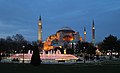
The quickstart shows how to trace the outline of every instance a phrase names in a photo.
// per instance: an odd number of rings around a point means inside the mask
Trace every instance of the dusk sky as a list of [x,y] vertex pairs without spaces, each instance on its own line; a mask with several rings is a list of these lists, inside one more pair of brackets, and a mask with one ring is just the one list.
[[111,34],[118,37],[120,40],[120,0],[0,0],[0,38],[17,34],[22,34],[25,38],[26,39],[30,41],[36,41],[37,39],[38,24],[38,20],[40,15],[42,16],[43,32],[43,40],[45,40],[49,35],[54,34],[61,28],[67,26],[73,29],[74,30],[79,32],[82,37],[83,37],[83,29],[85,25],[87,32],[87,41],[91,42],[92,35],[90,34],[92,33],[91,31],[93,19],[94,19],[96,31],[95,30],[96,40],[95,38],[96,42],[97,42],[101,41],[110,34]]

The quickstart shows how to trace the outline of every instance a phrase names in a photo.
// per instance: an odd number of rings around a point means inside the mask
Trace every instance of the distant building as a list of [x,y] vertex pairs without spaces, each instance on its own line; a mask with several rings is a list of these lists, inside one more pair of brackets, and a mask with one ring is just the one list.
[[93,19],[92,28],[92,43],[95,47],[95,28],[94,21]]
[[[42,42],[42,24],[41,15],[38,22],[38,42],[41,43],[41,42],[44,43],[43,48],[43,50],[48,51],[48,50],[52,50],[56,48],[62,48],[63,52],[65,50],[69,50],[67,49],[71,50],[71,48],[73,52],[73,49],[75,53],[77,43],[79,42],[77,41],[81,41],[86,42],[87,40],[86,39],[87,37],[86,36],[87,34],[86,27],[84,27],[84,38],[81,37],[79,33],[80,32],[75,31],[69,27],[63,27],[56,32],[56,33],[51,35],[47,37],[46,41]],[[94,21],[93,19],[92,28],[92,43],[95,47],[95,30]]]
[[41,16],[39,17],[38,26],[38,41],[39,43],[42,42],[42,23]]
[[44,50],[50,50],[56,48],[54,47],[58,47],[62,48],[62,47],[67,49],[67,48],[71,46],[68,46],[72,44],[70,43],[75,43],[76,45],[77,41],[81,40],[81,38],[79,34],[79,32],[76,32],[69,27],[64,27],[62,28],[55,33],[57,34],[50,35],[46,40],[44,43]]

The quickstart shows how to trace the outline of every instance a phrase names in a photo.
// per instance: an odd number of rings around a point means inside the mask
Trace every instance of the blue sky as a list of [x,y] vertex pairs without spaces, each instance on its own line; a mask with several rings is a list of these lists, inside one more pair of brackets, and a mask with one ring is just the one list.
[[49,35],[53,34],[62,27],[67,26],[71,27],[74,30],[79,32],[82,37],[83,37],[83,30],[84,26],[86,27],[87,31],[87,39],[90,43],[91,39],[91,29],[93,18],[95,22],[96,34],[96,42],[102,41],[102,40],[110,34],[117,36],[120,38],[120,32],[119,34],[120,28],[120,0],[0,0],[0,37],[4,37],[13,35],[18,34],[22,34],[26,39],[31,41],[36,40],[37,40],[37,36],[38,26],[37,28],[38,19],[40,15],[42,16],[43,30],[43,39],[45,40]]

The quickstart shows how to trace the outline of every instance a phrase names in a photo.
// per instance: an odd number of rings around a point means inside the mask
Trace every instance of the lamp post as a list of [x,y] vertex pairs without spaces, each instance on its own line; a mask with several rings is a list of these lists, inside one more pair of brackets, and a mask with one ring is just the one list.
[[23,64],[24,62],[24,50],[25,46],[24,45],[22,46],[23,50]]
[[75,55],[76,49],[74,48],[76,48],[75,45],[76,47],[76,43],[74,42],[72,42],[71,45],[71,47]]
[[74,42],[73,44],[74,54],[76,54],[76,43]]
[[83,47],[83,48],[84,57],[83,55],[84,60],[84,64],[85,62],[85,47]]

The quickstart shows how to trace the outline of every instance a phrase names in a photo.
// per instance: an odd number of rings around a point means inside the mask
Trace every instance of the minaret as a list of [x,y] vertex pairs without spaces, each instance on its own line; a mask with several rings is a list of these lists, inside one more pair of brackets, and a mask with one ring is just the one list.
[[42,25],[41,16],[39,17],[38,26],[38,43],[42,42]]
[[84,42],[86,42],[86,27],[84,27]]
[[93,19],[92,28],[92,43],[95,47],[95,30],[94,21]]

